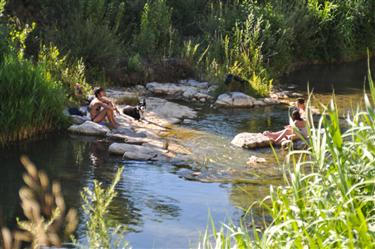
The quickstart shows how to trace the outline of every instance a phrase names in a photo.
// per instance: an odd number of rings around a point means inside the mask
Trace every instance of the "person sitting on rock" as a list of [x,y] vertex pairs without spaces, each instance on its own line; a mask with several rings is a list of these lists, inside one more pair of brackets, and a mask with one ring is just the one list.
[[117,108],[110,100],[105,97],[105,93],[104,89],[100,87],[95,87],[94,92],[95,98],[90,102],[89,106],[89,110],[91,118],[92,121],[98,123],[102,122],[103,120],[107,118],[113,128],[117,128],[119,126],[116,121],[114,115],[114,111],[115,111],[119,114],[120,114],[119,110]]
[[[289,126],[285,126],[283,130],[276,132],[271,132],[267,131],[263,132],[263,136],[264,135],[271,139],[270,140],[276,144],[280,144],[282,141],[287,140],[295,140],[301,137],[296,134],[294,130],[292,125],[287,125]],[[308,137],[307,130],[305,122],[301,117],[299,110],[295,110],[292,114],[292,120],[294,124],[299,130],[299,131],[302,136],[302,137],[306,139]]]

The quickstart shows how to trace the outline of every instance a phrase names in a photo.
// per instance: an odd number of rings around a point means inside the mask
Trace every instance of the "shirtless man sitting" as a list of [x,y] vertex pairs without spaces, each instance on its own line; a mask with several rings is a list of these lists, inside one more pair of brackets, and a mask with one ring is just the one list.
[[118,113],[120,113],[116,106],[110,100],[105,97],[105,92],[103,88],[99,87],[98,87],[93,90],[95,91],[94,92],[95,98],[90,102],[89,107],[90,114],[91,118],[92,121],[98,123],[102,122],[103,120],[107,118],[113,128],[117,128],[119,126],[116,121],[114,117],[114,110]]

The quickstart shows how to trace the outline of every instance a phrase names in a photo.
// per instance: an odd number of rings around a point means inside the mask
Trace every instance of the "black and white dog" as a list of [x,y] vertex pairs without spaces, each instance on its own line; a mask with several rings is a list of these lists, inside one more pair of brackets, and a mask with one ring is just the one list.
[[124,106],[126,107],[122,110],[123,114],[133,117],[135,120],[139,121],[143,116],[143,114],[146,108],[146,103],[145,98],[142,103],[139,103],[135,106]]

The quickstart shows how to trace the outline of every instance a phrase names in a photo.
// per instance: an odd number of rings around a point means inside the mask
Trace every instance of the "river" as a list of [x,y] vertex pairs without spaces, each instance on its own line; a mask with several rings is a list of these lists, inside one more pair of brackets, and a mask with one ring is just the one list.
[[[154,162],[126,161],[107,154],[108,141],[88,137],[79,137],[62,133],[45,136],[36,140],[24,142],[9,147],[0,151],[0,211],[2,222],[9,226],[14,226],[16,217],[22,216],[19,204],[18,191],[22,184],[22,175],[24,171],[19,161],[20,155],[25,154],[40,168],[45,170],[51,179],[61,182],[67,205],[78,209],[80,220],[76,236],[81,243],[85,243],[85,217],[81,208],[82,203],[80,192],[84,186],[92,188],[94,179],[101,181],[106,186],[110,183],[118,167],[125,166],[121,180],[117,187],[118,195],[111,206],[109,218],[129,227],[125,237],[133,248],[180,248],[195,247],[200,235],[209,223],[209,215],[219,224],[224,221],[238,222],[247,207],[254,201],[263,199],[268,193],[270,184],[277,185],[282,183],[282,170],[275,162],[273,152],[269,149],[250,151],[244,150],[230,146],[230,140],[237,134],[244,131],[256,132],[279,129],[288,121],[287,114],[288,108],[281,106],[271,106],[252,109],[200,109],[197,119],[176,129],[173,135],[192,150],[196,164],[174,166],[169,164]],[[364,61],[342,65],[330,66],[319,65],[306,67],[282,79],[282,83],[296,85],[298,90],[305,91],[307,80],[316,93],[316,100],[326,101],[331,94],[331,82],[338,96],[339,105],[347,108],[350,102],[357,103],[362,97],[363,81],[366,71]],[[267,163],[254,167],[246,167],[246,161],[252,155],[266,158]],[[278,156],[283,156],[283,152],[277,152]]]

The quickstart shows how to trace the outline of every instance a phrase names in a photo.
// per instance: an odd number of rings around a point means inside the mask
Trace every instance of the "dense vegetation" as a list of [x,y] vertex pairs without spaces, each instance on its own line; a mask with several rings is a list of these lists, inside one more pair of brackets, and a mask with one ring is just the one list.
[[[71,103],[75,85],[79,83],[86,90],[90,89],[86,79],[91,83],[129,85],[153,80],[169,81],[190,77],[194,77],[221,84],[228,73],[237,75],[249,82],[243,90],[256,95],[267,95],[280,75],[291,70],[300,63],[337,62],[356,59],[363,56],[366,48],[373,49],[375,45],[375,5],[373,1],[365,0],[342,1],[304,0],[284,1],[268,0],[264,1],[248,0],[223,1],[175,0],[34,0],[0,0],[0,26],[1,90],[4,104],[0,109],[2,127],[1,142],[26,138],[44,129],[52,129],[61,125],[61,114],[62,104]],[[26,101],[16,102],[17,96]]]
[[204,1],[196,0],[65,0],[58,1],[50,0],[9,0],[7,7],[7,14],[18,18],[22,24],[36,22],[36,28],[30,36],[28,54],[36,56],[40,43],[52,43],[73,61],[82,59],[87,69],[87,75],[90,81],[105,81],[120,84],[133,84],[153,80],[165,81],[185,77],[193,76],[219,83],[223,82],[225,74],[234,73],[249,81],[249,91],[260,95],[267,94],[274,79],[301,63],[338,62],[364,57],[366,48],[374,49],[375,45],[375,2],[368,0],[295,0],[291,1],[269,0],[242,0],[226,1],[208,0]]
[[375,248],[375,204],[374,200],[375,190],[375,148],[373,142],[375,138],[375,87],[369,74],[371,94],[370,99],[365,95],[365,111],[358,110],[353,114],[348,116],[344,128],[340,125],[337,108],[334,101],[326,109],[325,114],[317,125],[311,127],[310,132],[311,136],[309,149],[302,151],[294,151],[289,154],[285,163],[285,180],[286,186],[276,187],[271,187],[270,194],[264,201],[262,206],[266,207],[272,217],[272,222],[263,224],[264,228],[260,229],[256,228],[256,223],[252,224],[252,231],[247,230],[247,226],[238,227],[229,225],[209,236],[207,231],[201,242],[200,248]]

